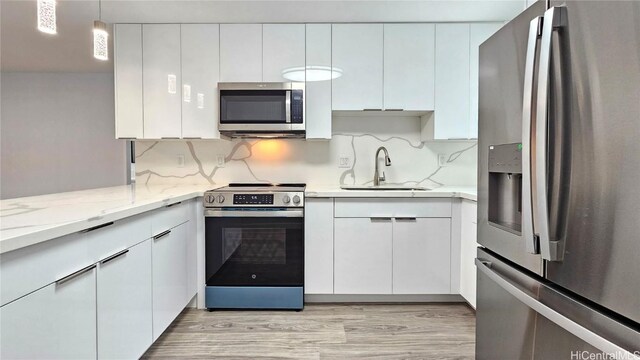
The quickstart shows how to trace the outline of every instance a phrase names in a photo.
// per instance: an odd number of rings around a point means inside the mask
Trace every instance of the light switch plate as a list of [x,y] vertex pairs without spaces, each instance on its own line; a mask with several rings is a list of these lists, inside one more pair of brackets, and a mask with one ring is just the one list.
[[225,156],[222,154],[218,154],[216,158],[217,158],[217,166],[220,167],[224,167],[226,162],[225,161]]
[[352,166],[352,158],[349,156],[340,156],[339,159],[338,167],[341,168],[351,168]]
[[438,154],[438,166],[443,167],[444,167],[448,166],[447,159],[447,158],[446,154]]

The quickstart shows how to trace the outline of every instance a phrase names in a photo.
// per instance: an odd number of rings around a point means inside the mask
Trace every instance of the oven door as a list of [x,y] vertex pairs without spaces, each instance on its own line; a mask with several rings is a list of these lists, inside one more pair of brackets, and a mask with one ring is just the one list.
[[283,209],[273,210],[264,209],[234,210],[205,210],[206,262],[206,286],[303,286],[304,274],[304,221],[302,209]]

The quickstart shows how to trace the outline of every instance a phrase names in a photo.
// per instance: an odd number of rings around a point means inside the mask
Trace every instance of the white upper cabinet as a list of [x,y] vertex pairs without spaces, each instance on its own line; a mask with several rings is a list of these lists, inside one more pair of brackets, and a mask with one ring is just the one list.
[[434,110],[434,98],[435,24],[384,24],[384,110]]
[[332,66],[338,71],[342,71],[342,75],[332,81],[332,110],[346,110],[383,109],[383,24],[334,24],[332,28]]
[[115,24],[114,29],[114,70],[115,92],[115,106],[116,138],[143,138],[143,110],[142,77],[143,68],[142,59],[142,24]]
[[332,117],[331,108],[332,104],[331,93],[331,86],[332,82],[329,75],[331,74],[331,24],[308,24],[306,27],[306,69],[305,106],[306,112],[305,116],[306,134],[306,139],[331,139],[332,133]]
[[263,53],[262,70],[262,81],[269,82],[287,82],[292,80],[283,77],[283,72],[288,70],[291,71],[295,69],[299,70],[304,68],[305,64],[305,24],[264,24],[262,29],[263,33],[262,44]]
[[471,138],[477,138],[478,134],[478,125],[479,77],[479,46],[499,29],[504,24],[500,23],[479,23],[479,24],[470,24],[470,113],[469,136]]
[[181,29],[182,85],[182,138],[219,139],[220,135],[217,128],[219,115],[218,89],[219,75],[219,24],[182,24]]
[[263,81],[262,76],[262,24],[220,24],[220,82],[258,82]]
[[469,24],[436,24],[435,99],[435,120],[433,132],[433,139],[469,139],[470,104],[469,91]]
[[144,110],[144,136],[151,139],[166,138],[181,138],[181,69],[180,40],[180,24],[143,24],[143,86]]

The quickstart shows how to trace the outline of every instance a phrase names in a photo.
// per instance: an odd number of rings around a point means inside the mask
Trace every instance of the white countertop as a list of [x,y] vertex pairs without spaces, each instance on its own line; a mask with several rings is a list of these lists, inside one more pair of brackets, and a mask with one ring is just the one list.
[[219,186],[187,185],[125,185],[119,186],[37,196],[0,200],[0,254],[80,231],[85,229],[159,208],[165,205],[202,196],[204,191]]
[[333,186],[318,186],[308,185],[305,192],[305,197],[352,197],[350,198],[367,197],[395,198],[402,197],[424,198],[435,197],[457,197],[477,201],[477,191],[475,187],[447,186],[425,191],[421,190],[414,191],[396,190],[347,190],[341,189],[339,185]]
[[[84,230],[91,227],[118,220],[162,207],[169,204],[202,196],[204,191],[226,185],[156,185],[150,186],[140,185],[127,185],[37,196],[0,200],[0,254]],[[308,185],[305,193],[306,197],[376,197],[383,198],[412,197],[416,198],[441,197],[457,197],[477,201],[477,192],[474,187],[443,187],[426,191],[364,190],[343,190],[337,185]]]

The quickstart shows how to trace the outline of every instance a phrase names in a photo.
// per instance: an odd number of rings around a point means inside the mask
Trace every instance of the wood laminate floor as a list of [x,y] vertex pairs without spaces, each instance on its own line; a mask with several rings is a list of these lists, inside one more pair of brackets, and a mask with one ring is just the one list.
[[144,355],[144,359],[182,358],[261,359],[269,358],[298,359],[473,359],[475,342],[475,314],[464,304],[355,305],[351,304],[306,304],[303,312],[283,311],[219,311],[209,312],[204,310],[186,309]]

